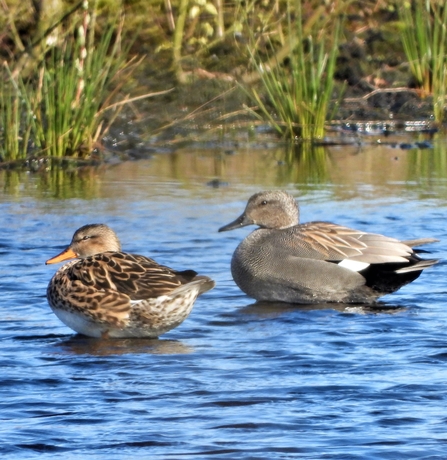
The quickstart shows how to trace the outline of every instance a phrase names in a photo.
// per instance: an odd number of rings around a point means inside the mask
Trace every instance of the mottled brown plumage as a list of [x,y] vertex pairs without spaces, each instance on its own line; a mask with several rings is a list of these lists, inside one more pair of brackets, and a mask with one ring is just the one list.
[[47,261],[47,264],[74,258],[80,258],[64,265],[56,273],[50,282],[47,291],[48,301],[55,314],[67,325],[77,332],[94,337],[156,337],[179,325],[191,312],[194,302],[198,296],[214,287],[214,281],[205,276],[198,276],[194,270],[178,271],[162,265],[147,257],[121,252],[121,245],[115,233],[108,226],[101,224],[85,225],[76,231],[69,247],[59,255]]
[[299,224],[299,209],[294,198],[284,191],[267,191],[255,194],[249,200],[243,214],[233,222],[218,230],[225,231],[253,224],[260,227],[243,240],[234,253],[231,265],[232,275],[237,285],[247,294],[257,300],[297,303],[344,302],[359,303],[371,303],[381,296],[395,291],[417,278],[423,270],[436,263],[437,259],[421,259],[411,247],[436,241],[429,238],[404,242],[381,235],[353,229],[327,222],[314,222]]

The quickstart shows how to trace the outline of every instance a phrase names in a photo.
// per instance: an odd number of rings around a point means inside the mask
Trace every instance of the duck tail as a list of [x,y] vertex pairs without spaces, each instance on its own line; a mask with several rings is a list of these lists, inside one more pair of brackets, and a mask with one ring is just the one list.
[[439,240],[434,238],[418,238],[420,239],[415,239],[402,241],[400,242],[412,248],[428,244],[439,242]]
[[417,263],[395,270],[395,273],[401,274],[416,271],[421,271],[434,265],[439,262],[439,259],[422,259],[417,262]]
[[167,295],[172,298],[183,295],[186,292],[195,289],[198,291],[197,296],[198,296],[210,290],[215,286],[215,282],[211,278],[204,276],[196,276],[192,281],[181,285]]

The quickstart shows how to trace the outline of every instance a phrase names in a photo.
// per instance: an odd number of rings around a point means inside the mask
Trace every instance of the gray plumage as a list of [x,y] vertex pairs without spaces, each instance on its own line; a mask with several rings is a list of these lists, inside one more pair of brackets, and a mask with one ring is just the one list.
[[295,303],[343,302],[350,303],[372,303],[379,297],[395,291],[417,278],[423,270],[437,263],[437,259],[421,259],[411,247],[438,241],[429,237],[405,242],[378,234],[370,233],[326,222],[312,222],[299,225],[299,210],[295,199],[284,191],[268,191],[255,194],[250,198],[243,214],[238,219],[218,230],[226,231],[252,224],[260,227],[243,240],[234,253],[231,264],[232,275],[237,285],[249,296],[261,301],[281,301]]

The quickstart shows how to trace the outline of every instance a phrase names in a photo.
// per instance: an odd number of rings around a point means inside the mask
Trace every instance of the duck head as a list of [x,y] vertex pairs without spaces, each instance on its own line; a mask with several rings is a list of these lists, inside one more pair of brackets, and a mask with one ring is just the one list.
[[74,258],[85,258],[97,254],[110,251],[115,252],[121,251],[121,244],[115,232],[109,227],[103,224],[89,224],[78,229],[74,234],[70,245],[62,252],[56,256],[46,261],[46,264],[51,264]]
[[220,228],[219,232],[227,231],[242,227],[249,225],[257,225],[262,228],[271,229],[283,229],[299,224],[299,208],[293,196],[283,191],[262,191],[251,196],[242,215],[232,222]]

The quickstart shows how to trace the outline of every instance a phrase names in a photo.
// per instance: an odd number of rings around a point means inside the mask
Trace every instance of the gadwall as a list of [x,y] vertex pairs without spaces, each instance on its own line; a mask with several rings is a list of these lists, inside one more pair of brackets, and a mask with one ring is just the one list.
[[243,214],[233,222],[219,229],[220,233],[253,224],[259,226],[239,244],[232,257],[231,271],[236,284],[249,296],[259,301],[278,301],[303,304],[329,302],[360,303],[373,303],[377,298],[395,291],[419,277],[423,270],[438,262],[434,259],[421,259],[411,247],[438,241],[430,238],[408,241],[401,241],[381,235],[353,229],[326,222],[314,222],[299,224],[299,209],[294,197],[283,191],[265,191],[255,194],[250,198]]
[[154,338],[174,328],[183,322],[190,313],[197,296],[213,288],[215,284],[213,280],[205,276],[198,276],[194,270],[178,271],[159,264],[147,257],[121,252],[121,244],[115,232],[104,224],[85,225],[76,231],[68,248],[45,263],[50,264],[74,258],[81,259],[69,262],[60,268],[50,281],[47,291],[48,302],[59,319],[76,332],[92,337],[115,338],[143,337]]

